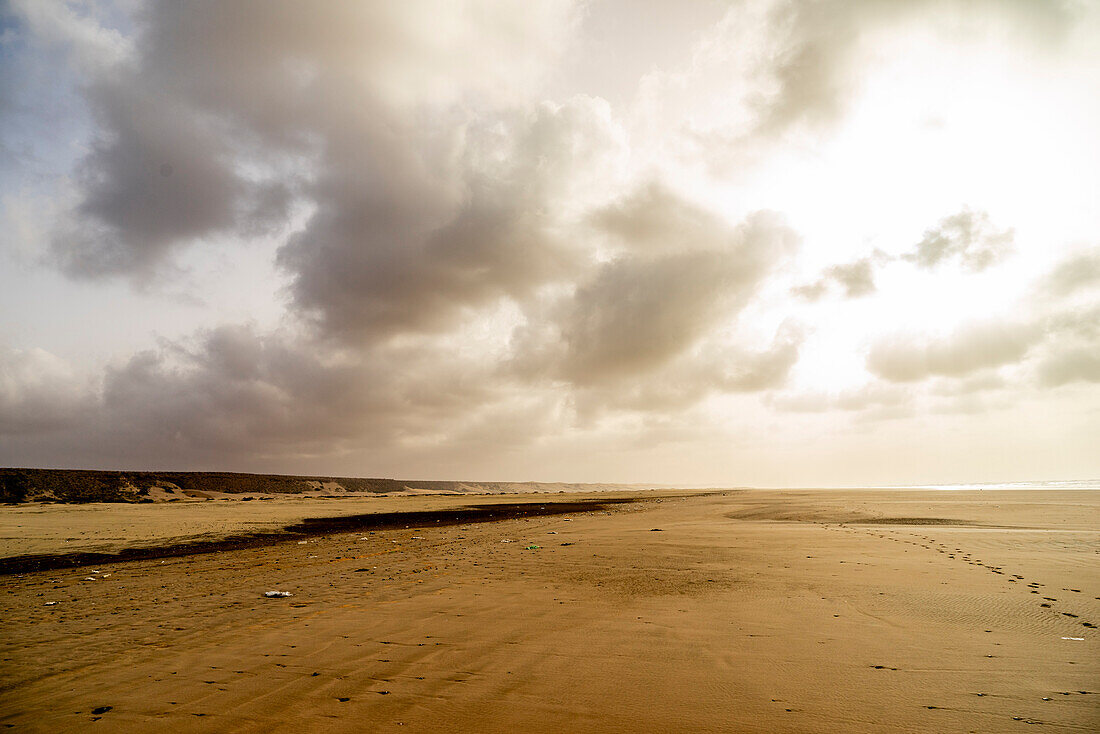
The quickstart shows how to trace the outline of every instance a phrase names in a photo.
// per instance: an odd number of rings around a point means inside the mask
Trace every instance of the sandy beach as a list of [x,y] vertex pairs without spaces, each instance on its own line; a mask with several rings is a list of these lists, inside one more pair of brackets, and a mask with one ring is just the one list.
[[[1093,492],[991,492],[752,490],[714,493],[637,493],[637,501],[586,511],[450,525],[322,533],[207,553],[0,576],[5,633],[0,641],[0,724],[15,731],[333,732],[398,731],[556,732],[927,732],[1096,731],[1100,719],[1100,495]],[[577,502],[574,496],[432,497],[152,505],[26,506],[2,508],[1,556],[152,547],[345,513],[437,510],[492,501]],[[270,590],[291,592],[288,598],[264,598]]]

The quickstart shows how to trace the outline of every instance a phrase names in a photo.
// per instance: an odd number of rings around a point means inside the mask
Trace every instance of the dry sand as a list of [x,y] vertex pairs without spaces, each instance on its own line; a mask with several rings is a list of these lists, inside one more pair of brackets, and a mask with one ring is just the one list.
[[[1100,636],[1091,624],[1100,624],[1100,492],[745,491],[701,496],[655,497],[599,512],[439,527],[334,534],[215,553],[0,577],[5,633],[0,641],[0,725],[24,731],[233,731],[720,732],[1079,732],[1100,730]],[[141,505],[141,521],[109,522],[131,507],[3,508],[3,554],[19,553],[21,531],[35,553],[181,539],[211,532],[192,517],[207,505]],[[259,513],[243,522],[277,524],[295,515],[277,502],[217,503],[220,512]],[[397,501],[429,508],[484,499],[416,497]],[[290,590],[291,598],[263,599],[266,590]],[[350,511],[343,501],[332,501],[330,513]]]

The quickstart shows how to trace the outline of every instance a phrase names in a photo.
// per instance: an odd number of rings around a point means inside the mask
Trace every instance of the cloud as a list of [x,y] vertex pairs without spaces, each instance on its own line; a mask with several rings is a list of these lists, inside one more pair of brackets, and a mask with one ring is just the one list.
[[1087,306],[1061,311],[1045,319],[1044,323],[1048,336],[1047,341],[1040,352],[1036,372],[1039,383],[1045,387],[1054,387],[1077,382],[1100,382],[1100,323],[1100,303],[1094,301]]
[[[652,372],[689,350],[718,325],[730,321],[758,290],[766,276],[797,246],[797,236],[773,213],[757,212],[735,227],[696,207],[667,190],[649,185],[593,216],[622,247],[624,253],[600,266],[547,316],[552,323],[519,334],[517,344],[534,357],[522,361],[522,370],[547,373],[576,384],[598,384]],[[630,212],[644,208],[646,226],[635,227]]]
[[874,293],[876,289],[874,278],[874,265],[878,255],[865,257],[849,263],[831,266],[824,271],[823,277],[812,283],[792,288],[792,293],[808,301],[817,301],[827,293],[832,282],[842,287],[845,298],[860,298]]
[[46,433],[62,429],[82,420],[93,406],[92,395],[84,389],[67,363],[42,349],[23,350],[0,347],[0,436],[13,436]]
[[931,269],[948,260],[957,259],[965,269],[972,272],[979,272],[1005,258],[1013,250],[1014,232],[1010,229],[999,230],[993,226],[987,213],[964,208],[959,212],[944,218],[935,227],[928,230],[912,252],[902,255],[903,259],[913,262],[922,268]]
[[[602,101],[576,97],[564,105],[541,104],[528,114],[507,115],[489,124],[467,127],[464,147],[457,159],[424,160],[415,131],[394,141],[380,135],[378,151],[357,137],[331,163],[315,215],[279,253],[279,263],[293,275],[291,291],[296,306],[332,335],[355,340],[407,330],[430,330],[449,326],[470,310],[506,296],[519,301],[545,283],[572,278],[580,271],[582,253],[572,238],[566,237],[570,187],[582,184],[615,157],[618,133]],[[369,185],[352,184],[343,175],[374,181]]]
[[[945,336],[889,336],[870,345],[865,365],[879,380],[846,392],[796,393],[804,330],[783,318],[790,303],[781,274],[800,239],[775,212],[758,212],[732,222],[722,213],[756,207],[758,196],[787,196],[745,174],[712,189],[706,167],[725,158],[776,162],[766,177],[800,169],[816,135],[844,117],[869,55],[897,29],[949,34],[970,26],[1056,40],[1069,21],[1068,4],[948,0],[816,2],[754,0],[734,3],[683,69],[650,74],[634,109],[582,95],[552,100],[583,5],[564,2],[269,2],[95,5],[20,1],[10,5],[42,47],[65,48],[90,119],[90,137],[49,132],[50,145],[70,140],[80,159],[69,180],[76,203],[39,206],[39,191],[5,193],[5,212],[23,246],[45,230],[26,223],[57,219],[50,246],[54,264],[74,278],[160,283],[175,266],[202,268],[214,245],[276,252],[283,317],[274,327],[222,324],[115,361],[93,384],[41,350],[0,351],[0,429],[4,456],[138,465],[279,468],[332,461],[362,468],[424,466],[408,457],[445,457],[455,465],[572,441],[577,455],[661,441],[719,442],[697,418],[735,404],[713,427],[755,422],[760,401],[779,411],[839,411],[861,421],[910,415],[920,399],[969,410],[1028,388],[1073,390],[1096,380],[1098,337],[1067,299],[1089,293],[1100,269],[1092,252],[1059,266],[1043,283],[1047,312],[970,325]],[[949,264],[980,272],[1007,255],[1014,240],[982,211],[963,210],[931,226],[905,259],[929,271]],[[827,267],[795,292],[805,298],[863,298],[876,293],[880,252]],[[836,325],[838,351],[867,323],[868,309],[849,309],[854,321]],[[188,332],[211,314],[179,309],[161,323]],[[815,205],[794,193],[792,218],[813,223]],[[54,275],[42,273],[42,298],[71,295]],[[832,370],[805,365],[810,380],[833,379]],[[688,194],[722,204],[709,210]]]
[[792,368],[798,359],[804,336],[801,329],[792,324],[784,324],[776,332],[770,344],[760,349],[737,344],[705,344],[696,350],[685,353],[654,372],[598,384],[581,383],[577,388],[575,400],[578,415],[582,421],[610,412],[627,411],[670,415],[688,409],[712,395],[762,392],[785,385]]
[[866,367],[872,374],[893,382],[918,382],[935,376],[961,379],[950,390],[941,385],[935,392],[942,395],[980,391],[1001,385],[999,376],[987,372],[984,377],[972,374],[1007,366],[1025,364],[1034,372],[1033,378],[1039,387],[1054,387],[1077,381],[1096,381],[1096,360],[1091,356],[1100,352],[1100,307],[1094,305],[1062,310],[1040,315],[1029,321],[992,321],[966,324],[946,336],[937,338],[894,335],[873,343],[866,357]]
[[1008,383],[999,373],[990,371],[961,378],[946,378],[939,381],[930,391],[934,395],[949,397],[958,397],[972,395],[978,393],[1001,390],[1007,387]]
[[133,52],[131,42],[120,32],[107,26],[98,15],[96,5],[56,2],[44,2],[37,0],[12,0],[8,11],[26,26],[34,40],[46,47],[65,49],[74,67],[86,70],[90,69],[98,72],[113,66]]
[[893,382],[911,382],[923,380],[931,376],[962,376],[979,369],[990,368],[1017,362],[1034,346],[1042,333],[1034,326],[1023,324],[995,322],[969,325],[940,340],[921,339],[909,337],[894,337],[875,342],[869,351],[866,362],[868,370],[874,375]]
[[1043,386],[1054,387],[1078,381],[1091,382],[1100,382],[1100,344],[1095,343],[1085,346],[1076,346],[1055,352],[1042,360],[1038,366],[1038,376]]
[[[379,266],[395,263],[396,275],[414,281],[422,275],[405,249],[424,235],[424,223],[442,227],[455,217],[470,184],[461,164],[463,130],[478,116],[461,103],[475,97],[490,114],[519,100],[563,47],[576,14],[569,3],[540,2],[489,7],[480,2],[371,4],[336,2],[310,4],[252,1],[228,6],[216,3],[184,9],[168,2],[143,6],[133,19],[138,29],[133,52],[87,71],[86,96],[99,126],[94,142],[79,168],[80,202],[55,235],[54,246],[60,267],[73,276],[124,275],[145,278],[191,243],[226,233],[240,236],[286,223],[292,198],[278,184],[291,180],[296,197],[320,208],[282,260],[307,269],[317,264],[301,250],[332,252],[334,265],[369,270],[348,276],[354,284],[369,281]],[[310,287],[326,276],[303,271],[295,291],[306,307],[329,308]],[[490,16],[508,32],[484,34],[483,23]],[[375,257],[357,260],[343,249],[371,250]],[[346,303],[348,294],[333,294],[336,304]],[[476,264],[492,271],[495,261]],[[37,23],[48,30],[59,23]]]
[[1038,288],[1044,296],[1055,298],[1067,298],[1083,291],[1087,292],[1100,286],[1100,250],[1090,250],[1073,255],[1057,265],[1038,283]]
[[767,395],[765,403],[779,411],[797,413],[823,413],[836,410],[854,413],[869,413],[872,418],[894,418],[911,412],[912,392],[908,389],[897,385],[874,382],[851,389],[834,392],[811,392],[775,393]]
[[[0,351],[0,433],[22,440],[49,433],[33,445],[36,449],[92,458],[97,465],[190,466],[218,467],[228,460],[252,467],[271,466],[267,463],[366,455],[377,458],[410,451],[433,441],[443,445],[469,433],[472,425],[513,414],[513,445],[532,440],[539,419],[529,392],[491,379],[494,369],[489,361],[459,356],[446,344],[428,341],[367,351],[334,349],[302,335],[285,332],[260,332],[248,326],[228,325],[202,331],[190,339],[164,342],[160,347],[139,353],[106,369],[99,384],[77,381],[57,359],[43,352]],[[10,462],[18,446],[13,442],[3,453]],[[520,430],[523,415],[532,421],[529,431]]]
[[730,236],[728,227],[720,217],[675,194],[659,182],[651,181],[619,200],[592,213],[590,218],[593,224],[612,235],[618,243],[638,253],[656,253],[719,248],[727,244]]
[[843,118],[867,76],[866,65],[880,63],[884,52],[881,45],[890,30],[924,28],[956,44],[960,38],[979,38],[996,33],[1009,36],[1023,45],[1056,51],[1083,11],[1082,4],[1067,0],[1039,3],[974,0],[753,0],[731,4],[722,20],[697,43],[689,63],[678,69],[655,71],[644,80],[639,100],[649,114],[661,117],[662,110],[673,111],[669,125],[680,134],[673,140],[666,127],[659,127],[663,145],[674,143],[685,157],[726,175],[755,161],[768,144],[815,135],[829,130]]
[[91,277],[121,273],[148,274],[177,244],[220,232],[234,231],[251,192],[246,181],[233,169],[230,146],[215,126],[169,96],[124,83],[93,86],[89,93],[102,128],[112,131],[98,140],[82,163],[78,178],[83,192],[76,218],[54,236],[53,247],[62,269],[70,275]]

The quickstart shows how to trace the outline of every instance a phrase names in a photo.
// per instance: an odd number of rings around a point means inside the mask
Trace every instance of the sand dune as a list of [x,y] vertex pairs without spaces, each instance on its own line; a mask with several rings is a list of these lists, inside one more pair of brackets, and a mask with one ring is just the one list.
[[[111,731],[562,731],[923,732],[1092,731],[1100,727],[1100,634],[1100,578],[1097,571],[1100,499],[1090,492],[748,492],[646,499],[593,512],[438,527],[332,534],[223,552],[4,577],[1,723],[26,731],[84,730],[92,723]],[[289,590],[289,599],[263,599],[265,590]],[[459,499],[417,497],[417,504]],[[147,522],[144,542],[157,535]]]

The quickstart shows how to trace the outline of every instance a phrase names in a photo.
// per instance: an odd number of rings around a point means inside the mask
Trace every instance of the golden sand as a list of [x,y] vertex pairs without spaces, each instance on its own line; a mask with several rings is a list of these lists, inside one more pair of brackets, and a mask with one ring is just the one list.
[[[1100,492],[1053,492],[754,491],[656,497],[598,512],[435,527],[337,533],[223,552],[4,576],[0,723],[24,731],[202,731],[361,732],[365,731],[588,732],[1080,732],[1100,729],[1100,636],[1092,625],[1100,623]],[[141,522],[117,520],[134,509],[119,506],[3,508],[3,556],[32,548],[36,552],[62,552],[76,544],[113,548],[218,534],[188,511],[212,522],[213,504],[141,506]],[[297,518],[282,501],[220,504],[268,527]],[[431,509],[484,499],[418,497],[388,500]],[[290,598],[265,599],[268,590],[289,591]],[[328,512],[352,510],[336,500]]]

